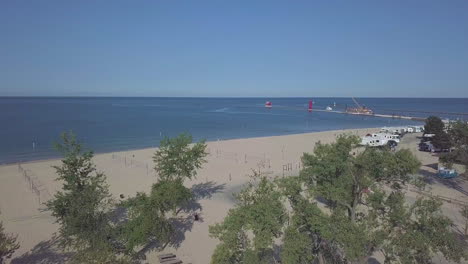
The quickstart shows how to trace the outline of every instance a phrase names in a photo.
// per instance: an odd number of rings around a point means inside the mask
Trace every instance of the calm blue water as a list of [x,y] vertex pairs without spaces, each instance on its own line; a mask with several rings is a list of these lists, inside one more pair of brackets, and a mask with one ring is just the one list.
[[[273,109],[264,109],[265,98],[78,98],[12,98],[0,97],[0,164],[56,157],[59,155],[53,150],[53,142],[59,139],[60,132],[72,130],[85,145],[97,152],[103,152],[157,146],[161,136],[174,136],[182,132],[190,132],[196,140],[203,138],[209,140],[280,135],[340,129],[375,127],[411,124],[421,124],[414,121],[409,121],[321,112],[307,113],[308,98],[272,98]],[[375,110],[376,113],[392,113],[405,114],[390,109],[416,110],[421,111],[468,112],[468,99],[410,99],[367,98],[358,100],[363,104]],[[336,102],[338,109],[354,105],[350,98],[314,98],[314,108],[323,108]],[[415,116],[426,117],[428,113],[405,113]],[[34,141],[37,147],[32,148]]]

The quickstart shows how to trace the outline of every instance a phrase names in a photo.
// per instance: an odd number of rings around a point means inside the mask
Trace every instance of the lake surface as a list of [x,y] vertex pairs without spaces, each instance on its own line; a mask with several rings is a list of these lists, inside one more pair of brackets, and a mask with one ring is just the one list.
[[[97,152],[108,152],[157,146],[163,136],[174,136],[183,132],[191,133],[195,140],[203,139],[210,140],[282,135],[341,129],[363,128],[415,124],[422,124],[421,122],[366,116],[359,116],[322,112],[307,113],[308,98],[131,98],[77,97],[73,98],[47,97],[0,97],[0,164],[57,157],[59,156],[53,147],[53,142],[57,141],[63,131],[73,131],[86,146]],[[428,99],[404,98],[358,98],[360,103],[372,109],[377,113],[400,114],[423,117],[432,115],[424,112],[459,112],[468,113],[468,98],[460,99],[432,98]],[[327,106],[336,105],[336,110],[342,110],[347,106],[355,106],[351,98],[311,98],[314,102],[314,109],[323,109]],[[439,116],[454,118],[468,118],[464,115],[444,114]],[[268,99],[273,105],[273,109],[267,109],[263,106]]]

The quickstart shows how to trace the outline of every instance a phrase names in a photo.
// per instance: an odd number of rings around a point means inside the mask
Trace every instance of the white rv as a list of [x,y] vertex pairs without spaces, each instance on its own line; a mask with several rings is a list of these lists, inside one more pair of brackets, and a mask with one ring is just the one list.
[[375,133],[370,135],[372,136],[370,137],[382,139],[387,139],[389,141],[393,140],[396,143],[400,143],[400,136],[398,135],[386,133]]
[[378,134],[373,134],[369,136],[362,137],[361,140],[361,145],[365,146],[378,147],[387,146],[394,147],[398,145],[399,139],[397,135],[396,135],[377,133]]
[[364,146],[378,147],[387,145],[387,144],[386,140],[382,140],[379,138],[367,137],[363,137],[361,140],[361,145]]
[[418,133],[423,132],[424,131],[424,127],[422,126],[415,126],[414,129],[415,127],[415,132]]

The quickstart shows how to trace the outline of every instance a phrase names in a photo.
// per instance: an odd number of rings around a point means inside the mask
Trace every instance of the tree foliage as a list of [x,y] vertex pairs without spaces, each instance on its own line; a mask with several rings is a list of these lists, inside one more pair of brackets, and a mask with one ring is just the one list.
[[425,120],[424,132],[428,134],[437,134],[443,132],[445,127],[443,122],[439,117],[435,116],[430,116]]
[[11,258],[12,254],[20,247],[19,243],[17,241],[17,235],[8,234],[4,232],[4,229],[3,224],[0,220],[0,264],[5,262],[4,261],[7,259]]
[[385,222],[385,229],[388,233],[388,239],[381,249],[384,254],[387,262],[404,263],[431,263],[435,252],[441,253],[447,259],[458,262],[464,257],[465,250],[461,242],[457,239],[455,234],[449,229],[453,222],[444,216],[440,208],[442,204],[440,201],[433,199],[425,199],[419,198],[413,205],[409,206],[404,205],[404,199],[402,193],[397,193],[395,201],[397,210],[396,213],[403,215],[404,217],[399,216],[393,212],[389,212],[394,216],[389,216],[390,220]]
[[157,207],[159,202],[155,197],[153,190],[150,195],[144,193],[140,193],[124,202],[123,205],[128,208],[128,221],[123,224],[121,234],[121,238],[125,245],[127,252],[132,253],[135,248],[146,244],[153,240],[158,241],[163,244],[168,242],[174,229],[165,214],[166,212],[163,208]]
[[463,165],[468,166],[468,123],[459,121],[453,123],[450,125],[448,133],[451,144],[454,147],[452,151],[441,156],[441,161],[445,163],[458,163]]
[[432,139],[431,141],[434,146],[435,147],[442,150],[448,150],[452,147],[452,143],[451,139],[449,135],[446,131],[443,131],[436,134],[435,135]]
[[441,119],[439,117],[435,116],[431,116],[426,119],[425,129],[425,133],[430,134],[435,134],[435,136],[431,139],[431,143],[437,148],[442,149],[450,149],[452,145],[452,143],[449,135],[446,131],[445,129],[445,125]]
[[465,237],[468,237],[468,205],[465,205],[460,211],[461,214],[463,218],[464,222],[464,227],[463,229]]
[[122,226],[122,239],[125,243],[128,252],[132,252],[136,247],[144,245],[152,241],[157,241],[162,244],[165,245],[171,241],[171,235],[175,228],[171,223],[168,214],[170,211],[175,216],[186,205],[193,199],[192,191],[183,185],[184,179],[191,179],[196,176],[197,172],[205,161],[206,151],[206,145],[203,141],[192,145],[192,137],[186,134],[182,134],[174,138],[167,138],[161,141],[160,147],[154,154],[155,169],[159,176],[158,181],[153,185],[149,194],[139,193],[134,197],[128,199],[122,205],[128,209],[128,221]]
[[155,169],[159,176],[162,180],[173,179],[191,179],[196,176],[197,169],[200,169],[205,160],[206,154],[206,145],[203,141],[196,143],[192,146],[189,145],[192,143],[192,137],[187,134],[182,134],[174,138],[166,138],[161,141],[159,148],[154,154],[153,158],[155,165]]
[[[273,238],[281,238],[281,257],[283,263],[364,263],[368,257],[378,251],[384,254],[386,263],[429,263],[435,253],[440,253],[449,260],[458,261],[465,255],[463,248],[454,235],[451,229],[452,222],[443,215],[440,209],[441,203],[432,199],[419,199],[412,205],[407,205],[404,194],[404,187],[415,180],[420,163],[409,150],[399,150],[393,153],[385,149],[365,148],[355,148],[360,141],[356,136],[338,136],[336,143],[329,144],[317,144],[312,154],[303,154],[302,161],[304,166],[299,176],[276,179],[272,181],[263,176],[257,185],[250,185],[244,190],[236,207],[230,210],[228,215],[221,224],[210,227],[210,234],[221,241],[212,258],[212,263],[243,263],[245,255],[253,253],[264,261],[263,249],[272,247]],[[258,234],[254,226],[260,226],[265,243],[260,246],[255,243]],[[265,212],[255,218],[256,223],[251,225],[251,215],[255,215],[253,208],[261,208]],[[278,220],[278,216],[283,216],[285,208],[289,215],[286,220]],[[270,199],[246,199],[252,195],[256,197],[268,196]],[[265,228],[266,223],[274,223],[274,228]]]
[[84,151],[72,133],[63,133],[62,138],[62,143],[58,143],[56,147],[63,155],[62,164],[54,167],[58,175],[57,181],[63,182],[62,190],[57,192],[46,204],[59,225],[58,237],[60,244],[63,248],[75,251],[74,260],[80,263],[111,263],[116,262],[117,252],[113,245],[113,229],[110,219],[110,213],[113,208],[113,204],[104,173],[98,171],[92,161],[93,153],[89,151]]
[[229,210],[228,214],[222,223],[216,224],[209,227],[210,235],[222,241],[216,248],[212,258],[211,263],[223,264],[224,263],[268,263],[271,258],[271,251],[274,243],[274,239],[279,237],[282,233],[282,228],[286,220],[286,213],[281,194],[275,184],[259,173],[254,172],[253,179],[240,193],[235,196],[238,201],[238,205],[233,209]]

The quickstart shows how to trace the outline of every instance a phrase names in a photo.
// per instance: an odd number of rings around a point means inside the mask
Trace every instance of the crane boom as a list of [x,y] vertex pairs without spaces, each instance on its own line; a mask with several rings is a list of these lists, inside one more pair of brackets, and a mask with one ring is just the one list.
[[352,99],[359,109],[362,109],[362,107],[353,96]]

